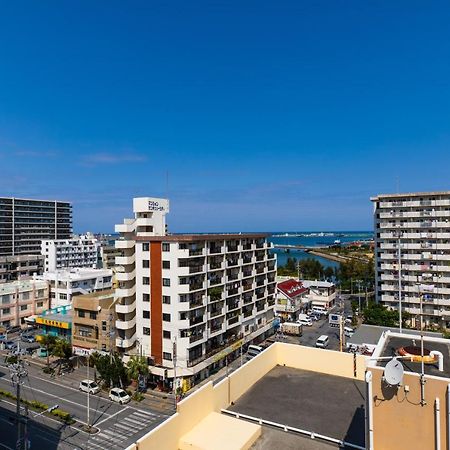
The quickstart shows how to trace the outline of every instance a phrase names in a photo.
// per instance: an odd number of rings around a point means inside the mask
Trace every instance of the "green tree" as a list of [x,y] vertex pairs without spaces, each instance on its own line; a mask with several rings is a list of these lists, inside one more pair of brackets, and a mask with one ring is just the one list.
[[138,381],[140,375],[147,376],[149,372],[148,365],[146,358],[142,356],[137,356],[133,355],[127,363],[127,369],[129,377],[133,380]]
[[368,306],[363,311],[363,323],[371,325],[374,325],[390,327],[399,327],[399,314],[397,310],[391,310],[381,304],[373,302],[370,302]]
[[95,366],[103,382],[107,387],[112,386],[119,386],[123,387],[128,385],[128,374],[122,360],[117,354],[109,356],[107,355],[100,355],[95,363]]
[[56,337],[52,335],[46,334],[41,336],[41,338],[40,342],[45,349],[46,349],[47,361],[47,369],[49,369],[49,364],[50,366],[49,359],[50,355],[56,342]]
[[53,346],[51,351],[52,355],[58,358],[59,358],[58,363],[58,375],[61,371],[61,366],[63,361],[69,358],[72,354],[72,349],[70,343],[64,339],[56,339]]

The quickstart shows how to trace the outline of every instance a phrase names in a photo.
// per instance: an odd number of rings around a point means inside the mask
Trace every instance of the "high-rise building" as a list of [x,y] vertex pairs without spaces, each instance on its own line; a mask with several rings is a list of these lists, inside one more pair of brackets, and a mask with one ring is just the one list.
[[413,319],[420,313],[420,300],[422,296],[424,319],[426,323],[450,328],[450,191],[434,192],[379,195],[370,199],[374,202],[376,281],[376,299],[391,308],[398,309],[401,301],[402,310],[411,314]]
[[44,271],[54,271],[63,268],[73,268],[77,267],[94,268],[98,267],[100,252],[100,243],[93,235],[89,234],[76,236],[69,239],[42,240],[41,249],[41,253],[45,258]]
[[67,239],[71,237],[72,231],[72,204],[67,202],[25,199],[0,197],[0,256],[41,254],[41,241],[44,239]]
[[265,234],[225,234],[165,235],[165,216],[169,209],[169,202],[163,199],[139,198],[134,200],[135,218],[115,227],[122,237],[116,241],[116,247],[122,249],[124,255],[116,258],[116,275],[119,287],[116,291],[117,334],[116,345],[125,353],[137,352],[150,358],[154,364],[150,368],[155,380],[173,378],[175,365],[178,377],[192,384],[207,376],[209,372],[223,366],[227,357],[234,356],[244,343],[261,340],[271,332],[274,313],[276,282],[276,258],[268,251],[273,247],[267,242]]
[[43,273],[44,261],[44,257],[41,255],[19,255],[15,256],[0,256],[0,284],[6,282],[20,280],[31,279],[35,275],[39,275]]

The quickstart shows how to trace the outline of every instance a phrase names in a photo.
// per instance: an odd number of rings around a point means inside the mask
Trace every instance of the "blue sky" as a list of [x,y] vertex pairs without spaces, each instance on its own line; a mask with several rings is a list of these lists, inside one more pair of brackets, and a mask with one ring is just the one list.
[[449,189],[450,145],[450,3],[437,1],[431,6],[424,1],[309,1],[259,1],[157,1],[3,2],[0,27],[0,195],[72,200],[75,231],[112,231],[114,225],[131,214],[132,196],[169,196],[172,202],[169,223],[171,231],[372,229],[370,195],[400,191]]

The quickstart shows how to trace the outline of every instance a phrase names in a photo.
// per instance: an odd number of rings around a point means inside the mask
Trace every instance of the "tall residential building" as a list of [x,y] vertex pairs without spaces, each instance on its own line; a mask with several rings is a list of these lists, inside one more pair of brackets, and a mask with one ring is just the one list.
[[77,267],[92,268],[97,268],[100,251],[100,243],[93,235],[89,234],[76,236],[68,239],[42,240],[41,249],[41,254],[45,257],[44,269],[46,272],[64,268],[73,268]]
[[0,197],[0,256],[41,254],[41,241],[44,239],[67,239],[71,237],[72,231],[72,204],[67,202]]
[[46,272],[37,278],[48,282],[50,287],[50,294],[51,308],[63,306],[71,305],[73,297],[98,291],[102,291],[112,289],[112,271],[107,269],[72,268],[70,269],[60,269],[50,272]]
[[17,326],[25,324],[26,318],[39,314],[49,308],[49,290],[47,282],[36,280],[28,280],[26,281],[17,281],[0,284],[0,325],[7,326]]
[[242,344],[263,338],[271,332],[274,313],[276,282],[276,258],[268,251],[273,247],[267,242],[265,234],[233,234],[165,235],[165,215],[168,211],[168,200],[144,198],[134,200],[135,219],[116,226],[116,231],[121,232],[121,239],[116,241],[116,247],[123,250],[123,256],[116,258],[117,270],[116,275],[120,285],[116,292],[117,301],[116,312],[117,346],[127,353],[138,352],[152,359],[151,373],[156,381],[173,377],[175,363],[177,376],[191,384],[207,376],[210,370],[215,370],[223,365],[229,354],[239,352]]
[[398,309],[400,299],[403,309],[415,317],[420,313],[420,295],[424,299],[423,308],[425,322],[450,328],[450,191],[436,192],[379,195],[370,199],[374,202],[376,278],[376,299],[389,307]]

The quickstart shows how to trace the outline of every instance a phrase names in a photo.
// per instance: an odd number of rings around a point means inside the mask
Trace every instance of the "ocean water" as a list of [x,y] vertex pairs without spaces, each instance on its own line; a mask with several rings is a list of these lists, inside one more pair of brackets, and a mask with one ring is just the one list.
[[[348,231],[322,232],[313,231],[309,232],[275,232],[267,239],[275,244],[284,245],[299,245],[311,247],[322,247],[332,245],[336,240],[340,240],[342,244],[357,241],[370,241],[373,237],[373,232],[367,231]],[[285,265],[288,257],[293,257],[298,260],[310,258],[316,259],[325,267],[338,267],[340,263],[309,254],[303,250],[297,249],[290,249],[289,253],[282,249],[275,249],[274,251],[277,255],[277,262],[278,266]]]

